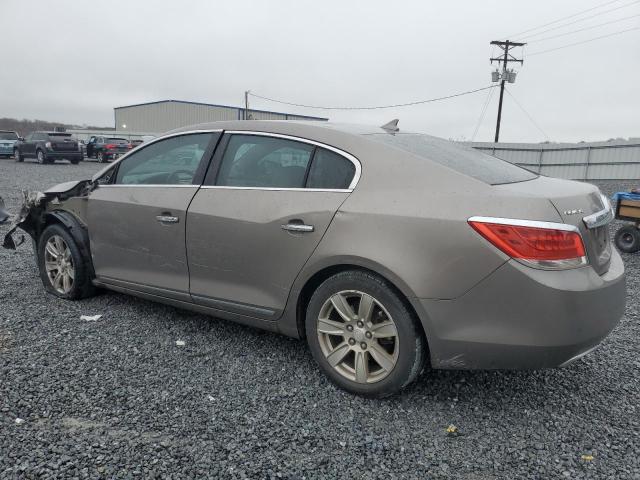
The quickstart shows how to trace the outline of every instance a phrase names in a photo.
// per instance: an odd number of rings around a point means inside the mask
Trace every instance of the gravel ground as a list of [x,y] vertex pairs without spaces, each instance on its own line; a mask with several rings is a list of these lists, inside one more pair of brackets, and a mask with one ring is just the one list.
[[[195,478],[455,478],[472,479],[555,478],[640,479],[640,376],[638,311],[640,299],[640,255],[624,257],[628,272],[628,303],[625,318],[597,351],[566,369],[531,372],[467,372],[427,371],[404,394],[382,401],[361,399],[337,390],[320,374],[303,342],[114,293],[106,293],[84,301],[67,302],[45,294],[34,265],[30,243],[13,252],[0,249],[0,478]],[[11,159],[0,161],[0,193],[15,212],[21,188],[39,189],[63,181],[88,176],[99,168],[98,164],[60,165],[15,164]],[[603,182],[600,186],[609,194],[621,182]],[[81,321],[80,315],[103,314],[97,322]],[[458,427],[458,435],[446,434],[450,423]]]

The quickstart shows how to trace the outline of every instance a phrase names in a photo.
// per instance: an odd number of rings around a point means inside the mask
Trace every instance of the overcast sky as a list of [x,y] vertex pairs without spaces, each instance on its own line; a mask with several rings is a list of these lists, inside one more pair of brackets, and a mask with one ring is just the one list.
[[[245,89],[265,96],[307,104],[338,106],[364,106],[410,102],[483,87],[490,84],[489,41],[529,29],[606,2],[602,0],[428,1],[271,0],[195,1],[0,0],[3,44],[0,73],[0,116],[112,126],[114,106],[166,99],[175,99],[241,106]],[[640,137],[640,30],[541,55],[528,54],[639,26],[640,16],[583,32],[528,44],[516,83],[507,88],[552,141],[598,140],[613,137]],[[398,117],[402,128],[457,139],[471,139],[487,95],[487,91],[431,104],[384,110],[351,112],[302,109],[251,99],[251,108],[327,116],[336,121],[381,124]],[[501,141],[544,141],[545,137],[509,95],[505,95]],[[528,39],[532,41],[640,13],[640,2],[605,13],[632,0],[620,0],[581,16],[601,15]],[[495,91],[475,140],[493,141],[498,95]]]

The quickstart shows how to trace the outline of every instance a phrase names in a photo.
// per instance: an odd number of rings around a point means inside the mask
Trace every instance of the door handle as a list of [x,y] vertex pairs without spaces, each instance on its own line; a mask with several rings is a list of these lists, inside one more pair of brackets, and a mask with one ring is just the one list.
[[179,221],[179,217],[167,215],[158,215],[157,217],[156,215],[156,220],[161,223],[178,223]]
[[297,232],[301,232],[306,233],[315,231],[314,230],[314,226],[300,223],[287,223],[289,224],[285,224],[281,225],[281,228],[286,231]]

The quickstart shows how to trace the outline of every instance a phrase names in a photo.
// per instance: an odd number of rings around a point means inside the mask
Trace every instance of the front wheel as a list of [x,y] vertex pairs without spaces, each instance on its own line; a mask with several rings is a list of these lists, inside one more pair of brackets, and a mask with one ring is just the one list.
[[397,291],[383,279],[367,272],[354,270],[340,273],[329,278],[314,292],[307,309],[305,322],[307,338],[312,354],[325,374],[338,386],[352,393],[370,397],[383,397],[396,393],[414,380],[424,367],[427,347],[425,338],[417,320]]
[[620,228],[615,235],[615,242],[619,250],[626,253],[634,253],[640,251],[640,229],[637,227],[632,225],[628,225]]
[[58,224],[52,224],[45,229],[38,240],[38,263],[41,279],[46,290],[56,296],[67,299],[78,299],[87,297],[94,293],[94,288],[89,273],[89,267],[84,260],[75,240],[64,227]]
[[103,152],[98,152],[97,155],[97,161],[100,163],[104,163],[106,160]]

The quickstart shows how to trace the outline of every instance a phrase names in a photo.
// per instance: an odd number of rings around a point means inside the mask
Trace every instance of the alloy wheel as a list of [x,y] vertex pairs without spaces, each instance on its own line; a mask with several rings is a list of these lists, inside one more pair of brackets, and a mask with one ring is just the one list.
[[37,155],[37,157],[38,163],[43,164],[45,163],[45,159],[44,154],[41,150],[38,150]]
[[45,248],[45,268],[47,276],[53,288],[60,293],[67,294],[72,290],[75,277],[75,270],[70,248],[61,236],[57,235],[53,235],[47,240]]
[[352,381],[365,384],[378,382],[390,374],[397,362],[399,351],[399,339],[396,325],[391,316],[381,303],[371,295],[355,290],[348,290],[333,294],[322,306],[317,323],[317,334],[322,352],[330,365],[344,377]]

